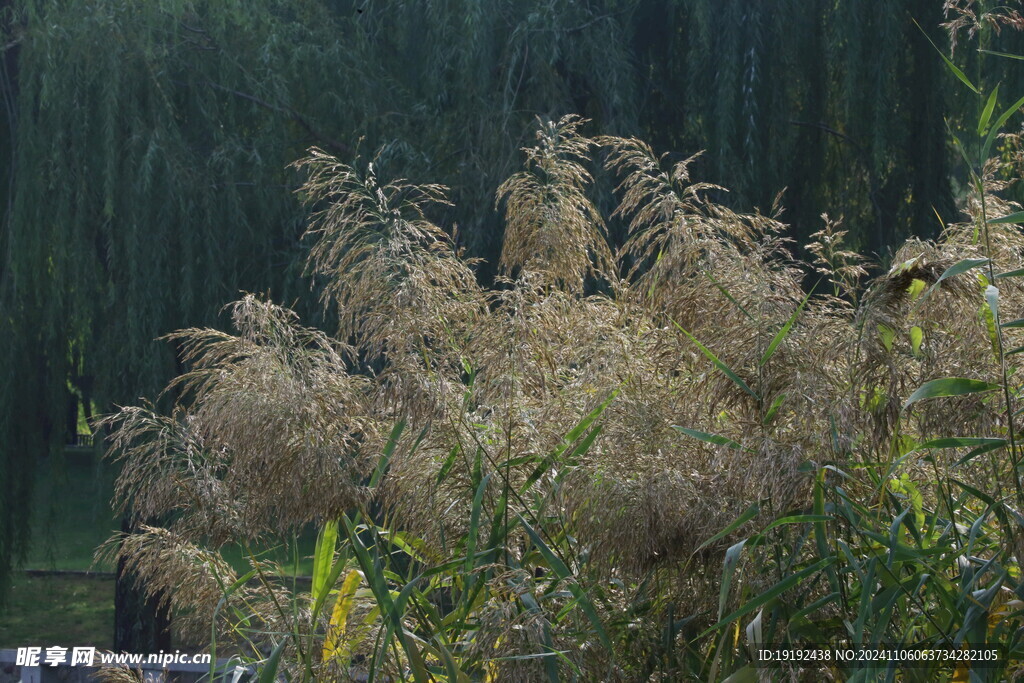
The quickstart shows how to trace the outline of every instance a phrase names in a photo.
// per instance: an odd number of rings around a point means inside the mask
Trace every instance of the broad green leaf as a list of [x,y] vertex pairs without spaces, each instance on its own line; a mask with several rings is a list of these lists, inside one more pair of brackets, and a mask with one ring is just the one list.
[[312,594],[317,603],[322,601],[330,587],[326,585],[327,580],[334,562],[334,555],[338,534],[338,524],[336,520],[332,520],[325,523],[318,534],[314,554],[312,581]]
[[326,662],[359,644],[351,641],[351,632],[347,642],[342,642],[342,638],[346,633],[347,620],[353,604],[356,590],[361,580],[362,576],[358,570],[353,569],[347,575],[338,592],[326,633],[322,653],[322,661]]
[[472,506],[466,544],[466,554],[464,572],[467,577],[472,577],[473,561],[479,536],[480,519],[483,508],[483,499],[491,476],[490,472],[482,478],[476,490]]
[[749,451],[740,444],[723,436],[711,434],[704,432],[678,426],[673,426],[674,429],[696,439],[709,443],[717,445],[725,446],[731,449]]
[[396,423],[389,436],[388,441],[385,445],[384,449],[369,483],[370,488],[374,488],[383,476],[389,465],[391,457],[397,445],[399,439],[406,425],[406,420],[403,419]]
[[258,683],[274,683],[277,679],[277,672],[282,653],[287,643],[287,638],[282,638],[277,644],[266,661],[260,669]]
[[990,260],[986,258],[980,259],[964,259],[945,270],[932,286],[931,289],[935,289],[940,283],[948,278],[962,274],[972,269],[982,266],[987,265]]
[[1001,445],[1005,443],[1005,439],[998,438],[978,437],[945,437],[927,441],[918,448],[920,449],[938,449],[968,447],[976,447],[997,444]]
[[[548,455],[538,465],[519,489],[521,494],[526,492],[554,464],[559,461],[566,449],[578,440],[611,403],[619,392],[618,388],[611,393],[609,397],[587,415],[563,437],[559,445]],[[587,452],[602,429],[598,426],[591,431],[569,454],[570,459]]]
[[1024,328],[1024,318],[1022,318],[1001,324],[1000,327],[1005,329],[1014,328]]
[[919,278],[913,278],[907,288],[907,292],[911,301],[915,301],[923,293],[927,287],[927,285],[925,281]]
[[734,574],[739,562],[740,556],[747,539],[743,539],[729,548],[724,555],[723,565],[722,580],[720,589],[718,617],[720,620],[724,612]]
[[751,664],[747,664],[735,671],[722,681],[722,683],[755,683],[761,680],[759,670]]
[[821,514],[802,514],[800,515],[793,515],[781,518],[774,521],[762,530],[760,535],[764,535],[770,530],[782,525],[791,524],[818,523],[833,520],[832,516]]
[[695,337],[673,320],[673,324],[688,337],[715,366],[725,374],[738,386],[756,400],[760,401],[760,398],[735,372],[719,359],[713,352],[698,341]]
[[441,483],[448,475],[455,463],[458,455],[461,451],[460,445],[456,444],[451,448],[436,477],[436,483]]
[[995,278],[1019,277],[1024,275],[1024,268],[1015,270],[996,274]]
[[977,130],[979,135],[985,135],[997,100],[998,95],[999,85],[997,84],[990,94],[980,118]]
[[813,288],[804,298],[784,325],[774,337],[765,351],[759,362],[759,366],[764,366],[775,352],[777,348],[789,333],[793,325],[804,308],[813,292]]
[[[575,460],[581,455],[587,452],[602,430],[602,426],[598,425],[591,430],[568,455],[564,460],[571,462]],[[520,488],[518,493],[523,494],[531,488],[556,461],[555,456],[545,458],[542,462],[531,474]]]
[[[1024,211],[1020,211],[1001,217],[987,220],[988,224],[995,224],[1020,223],[1024,222]],[[1000,274],[995,277],[1008,277],[1024,273],[1024,269],[1023,269],[1010,273]]]
[[755,319],[732,295],[727,289],[716,280],[710,272],[704,270],[704,273],[726,298],[738,308],[749,320],[754,321]]
[[935,398],[957,396],[992,391],[998,389],[1000,386],[979,380],[962,378],[943,378],[930,381],[921,386],[908,398],[903,407],[905,409],[918,401]]
[[952,465],[956,467],[966,463],[978,456],[1006,446],[1008,442],[1004,439],[978,439],[987,443],[980,444],[974,448],[965,456]]

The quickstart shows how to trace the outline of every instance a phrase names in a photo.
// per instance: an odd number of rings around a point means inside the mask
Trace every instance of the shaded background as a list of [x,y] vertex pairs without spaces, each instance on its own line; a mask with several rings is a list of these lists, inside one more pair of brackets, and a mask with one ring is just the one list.
[[[218,311],[242,290],[260,292],[295,307],[307,323],[328,325],[303,276],[305,214],[293,192],[300,179],[288,166],[314,144],[346,160],[377,155],[383,174],[450,185],[455,207],[431,218],[453,229],[470,256],[482,257],[481,281],[492,279],[501,241],[494,189],[521,164],[519,148],[531,141],[537,119],[577,112],[591,119],[589,134],[637,135],[677,160],[704,149],[694,176],[730,189],[715,199],[743,211],[770,211],[778,193],[797,244],[822,227],[820,213],[843,217],[854,244],[884,262],[888,247],[911,235],[932,236],[953,219],[961,176],[948,140],[963,120],[975,120],[980,103],[952,77],[913,19],[945,50],[938,0],[841,1],[751,0],[440,0],[0,0],[3,51],[0,186],[3,214],[0,224],[0,593],[29,547],[32,512],[60,498],[33,496],[33,483],[92,414],[156,396],[177,370],[174,347],[155,338],[181,327],[224,324]],[[1006,104],[1024,92],[1024,64],[964,51],[954,57],[981,86],[1001,82]],[[1023,52],[1019,33],[982,34],[982,47]],[[612,181],[599,176],[594,192],[607,206]],[[621,238],[621,226],[611,222],[612,240]]]

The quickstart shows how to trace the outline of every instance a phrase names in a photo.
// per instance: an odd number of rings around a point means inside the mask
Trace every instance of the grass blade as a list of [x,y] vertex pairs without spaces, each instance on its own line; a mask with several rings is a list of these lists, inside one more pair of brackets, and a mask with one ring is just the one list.
[[985,258],[983,259],[964,259],[946,269],[943,273],[929,289],[928,293],[937,288],[940,283],[947,279],[964,273],[972,269],[987,265],[990,259]]
[[754,503],[747,508],[740,516],[726,527],[704,542],[693,551],[690,555],[695,555],[705,548],[730,534],[758,514],[760,510],[758,503]]
[[978,124],[977,133],[984,136],[988,128],[988,124],[991,118],[998,96],[999,85],[997,84],[991,93],[987,101]]
[[589,597],[583,589],[577,582],[567,566],[562,561],[547,545],[539,535],[519,513],[515,513],[534,544],[545,558],[554,572],[561,580],[566,581],[568,588],[579,603],[582,610],[587,617],[602,645],[611,650],[612,646],[611,640],[607,634],[594,606]]
[[745,448],[740,444],[723,436],[708,433],[678,426],[673,426],[674,429],[696,439],[712,444],[724,446],[731,449],[752,452]]
[[[1024,222],[1024,211],[1016,212],[1001,217],[987,220],[988,224],[1006,224],[1011,223],[1015,224]],[[995,277],[1012,277],[1024,274],[1024,269],[1019,269],[1017,270],[1006,273],[997,274]]]
[[813,287],[804,298],[796,309],[784,325],[774,337],[765,351],[759,362],[759,366],[763,367],[773,355],[781,343],[789,333],[793,325],[804,308],[813,292]]
[[943,378],[930,381],[918,388],[908,399],[903,406],[904,410],[918,401],[934,398],[956,396],[992,391],[1000,388],[999,385],[993,384],[979,380],[962,378]]
[[738,386],[756,400],[760,401],[760,397],[730,368],[717,357],[713,352],[698,341],[695,337],[673,320],[673,324],[688,337],[715,366],[725,374]]
[[702,638],[737,619],[757,609],[786,591],[794,587],[804,579],[833,564],[837,558],[829,557],[818,561],[800,571],[785,577],[771,588],[752,599],[720,621],[700,634],[697,638]]
[[1024,105],[1024,97],[1022,97],[1007,109],[1003,113],[991,128],[984,143],[979,162],[983,163],[987,160],[990,148],[1000,130],[1009,118]]
[[912,19],[914,23],[943,60],[952,73],[973,92],[978,95],[981,95],[981,91],[976,87],[973,84],[962,70],[957,67],[934,42],[928,34],[924,30],[917,21]]
[[718,617],[720,620],[724,612],[733,577],[739,561],[740,555],[747,539],[743,539],[729,548],[726,552],[723,562],[722,584],[720,588]]

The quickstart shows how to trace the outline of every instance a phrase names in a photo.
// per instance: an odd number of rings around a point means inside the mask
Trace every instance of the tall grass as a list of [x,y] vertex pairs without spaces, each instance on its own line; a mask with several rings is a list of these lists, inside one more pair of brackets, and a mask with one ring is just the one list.
[[[1002,198],[989,153],[996,136],[1024,100],[1003,108],[956,70],[982,101],[977,143],[954,139],[972,168],[966,222],[947,226],[937,242],[909,241],[898,250],[889,271],[865,285],[865,260],[844,246],[841,222],[829,220],[808,246],[819,281],[809,294],[801,286],[806,274],[776,217],[738,214],[709,200],[710,186],[690,180],[690,160],[670,165],[640,140],[585,137],[578,117],[543,123],[522,171],[502,185],[497,199],[508,225],[498,288],[482,290],[450,234],[428,220],[433,205],[446,203],[445,188],[378,179],[373,164],[348,165],[316,149],[301,163],[316,242],[309,265],[339,323],[333,336],[301,327],[289,311],[250,295],[232,306],[236,335],[192,329],[175,334],[192,369],[179,380],[184,398],[170,417],[133,407],[106,418],[115,454],[126,461],[117,494],[140,520],[161,517],[169,523],[117,541],[116,552],[175,609],[178,627],[210,634],[261,667],[263,679],[307,680],[520,681],[754,680],[759,676],[755,652],[763,646],[926,647],[998,646],[1003,659],[987,668],[933,661],[902,668],[885,661],[806,663],[769,674],[799,678],[996,680],[1017,675],[1023,595],[1019,563],[1024,502],[1019,473],[1017,364],[1024,306],[1024,212]],[[252,552],[250,572],[239,575],[218,553],[224,543],[282,539],[311,521],[320,527],[310,591],[281,579],[282,570]],[[597,172],[616,173],[621,204],[606,218],[588,198]],[[628,225],[628,241],[615,252],[605,234],[608,217]]]

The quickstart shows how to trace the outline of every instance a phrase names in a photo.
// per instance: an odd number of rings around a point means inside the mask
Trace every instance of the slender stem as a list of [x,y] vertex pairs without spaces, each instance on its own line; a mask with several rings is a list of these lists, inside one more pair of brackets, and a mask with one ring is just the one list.
[[[248,543],[244,543],[243,546],[248,556],[253,567],[256,571],[261,584],[268,593],[283,622],[288,624],[288,618],[278,599],[276,594],[266,577],[262,569],[260,564]],[[301,661],[305,661],[305,656],[299,635],[294,630],[289,634],[293,639]]]
[[[1022,486],[1018,465],[1019,456],[1017,451],[1013,415],[1013,403],[1009,385],[1009,380],[1004,349],[1004,342],[1000,324],[996,311],[993,311],[993,319],[997,342],[997,350],[1000,367],[1001,381],[1007,424],[1008,439],[1010,443],[1011,463],[1013,471],[1014,483],[1018,506],[1024,505],[1024,490]],[[994,286],[995,279],[994,264],[994,255],[992,250],[990,232],[987,216],[987,206],[982,175],[977,175],[977,188],[980,197],[981,217],[985,246],[988,257],[988,277],[990,285]],[[998,475],[995,482],[1000,487]],[[1000,490],[999,497],[1003,498]]]

